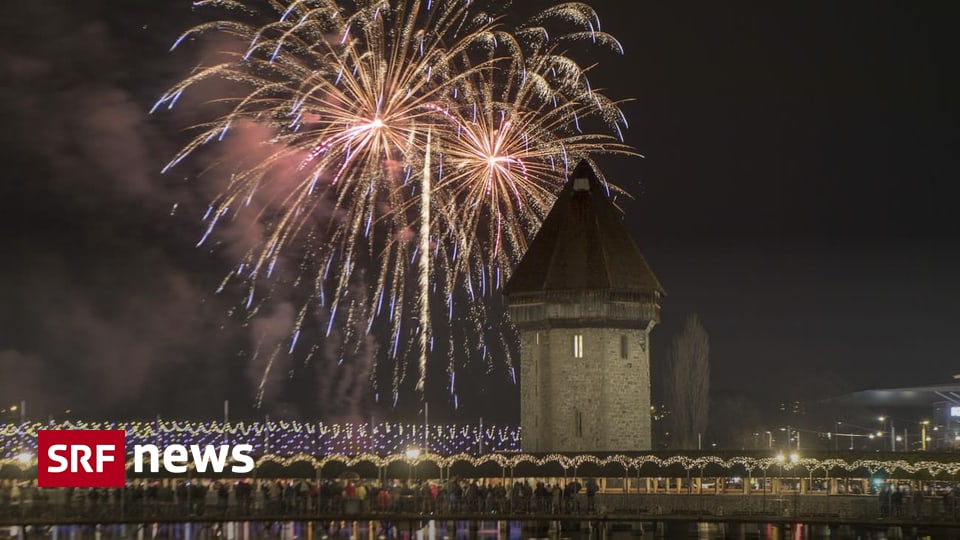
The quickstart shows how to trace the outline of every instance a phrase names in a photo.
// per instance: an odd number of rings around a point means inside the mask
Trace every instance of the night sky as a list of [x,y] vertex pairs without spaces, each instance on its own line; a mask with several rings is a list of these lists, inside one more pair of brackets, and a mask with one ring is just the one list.
[[[817,398],[860,389],[949,382],[959,370],[960,344],[960,227],[955,216],[960,88],[956,56],[956,9],[951,2],[669,2],[606,0],[594,2],[605,28],[620,39],[626,52],[582,51],[598,63],[590,80],[612,97],[632,100],[623,107],[631,126],[626,138],[645,158],[600,158],[606,176],[636,197],[624,203],[627,224],[668,293],[653,341],[655,370],[664,364],[666,348],[688,314],[698,313],[710,334],[714,396],[738,396],[771,411],[781,400]],[[200,20],[185,0],[87,0],[80,2],[15,2],[0,20],[0,156],[3,167],[0,251],[0,406],[26,399],[33,414],[92,418],[151,417],[215,418],[228,398],[240,416],[270,414],[335,419],[417,414],[415,399],[406,399],[398,412],[368,408],[364,375],[323,360],[286,382],[282,372],[261,410],[252,410],[253,383],[263,367],[250,356],[250,335],[283,334],[281,307],[249,325],[228,314],[235,302],[214,292],[233,260],[230,249],[197,249],[205,206],[218,189],[181,171],[161,176],[160,171],[183,141],[184,113],[147,114],[154,102],[196,62],[202,46],[171,53],[167,49],[180,32]],[[503,374],[475,372],[456,413],[444,401],[430,406],[431,416],[442,419],[518,421],[518,393]]]

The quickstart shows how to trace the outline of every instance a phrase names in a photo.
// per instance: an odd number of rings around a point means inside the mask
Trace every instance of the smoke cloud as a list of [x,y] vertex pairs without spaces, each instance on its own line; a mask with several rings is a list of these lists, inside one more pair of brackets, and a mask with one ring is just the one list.
[[[109,418],[161,416],[215,418],[221,400],[230,399],[235,416],[263,414],[313,415],[331,419],[361,416],[369,369],[337,371],[338,358],[325,355],[334,338],[304,364],[310,346],[300,347],[294,356],[287,354],[295,317],[303,303],[303,292],[286,285],[298,266],[291,261],[281,261],[277,282],[254,284],[263,300],[254,316],[239,308],[238,285],[216,296],[220,281],[246,252],[263,242],[264,228],[251,214],[226,221],[202,248],[194,248],[204,231],[201,218],[212,197],[223,189],[229,170],[221,166],[198,176],[207,163],[186,163],[163,176],[159,172],[183,142],[184,113],[148,116],[152,102],[196,60],[195,53],[168,55],[166,49],[180,31],[190,25],[190,2],[177,0],[135,10],[119,10],[108,0],[92,3],[52,5],[21,1],[0,23],[0,112],[6,120],[0,135],[0,150],[6,170],[0,200],[4,230],[0,247],[12,263],[0,267],[0,295],[6,304],[0,319],[0,406],[27,400],[35,416]],[[262,127],[241,125],[209,159],[227,163],[248,160],[267,150]],[[290,373],[306,369],[308,390],[291,394]],[[254,204],[269,204],[284,187],[275,180]],[[263,386],[263,409],[252,408],[270,358],[273,362]],[[328,391],[339,392],[334,400],[318,399]],[[170,13],[184,13],[183,20],[171,20]]]

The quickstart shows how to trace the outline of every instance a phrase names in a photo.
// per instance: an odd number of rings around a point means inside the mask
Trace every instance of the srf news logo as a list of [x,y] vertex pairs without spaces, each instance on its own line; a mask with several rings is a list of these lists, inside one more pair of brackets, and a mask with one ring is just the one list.
[[[124,430],[38,430],[38,487],[88,487],[105,488],[124,487],[126,478],[126,450]],[[161,469],[172,474],[181,474],[186,472],[191,461],[197,473],[205,473],[209,468],[214,473],[222,473],[228,464],[228,457],[234,461],[230,471],[239,474],[250,473],[256,466],[251,454],[253,448],[250,444],[212,446],[170,444],[162,449],[150,444],[133,446],[133,468],[136,473],[144,472],[144,463],[148,460],[150,472],[157,473]]]
[[125,430],[38,430],[38,487],[89,487],[106,488],[123,487],[125,483]]

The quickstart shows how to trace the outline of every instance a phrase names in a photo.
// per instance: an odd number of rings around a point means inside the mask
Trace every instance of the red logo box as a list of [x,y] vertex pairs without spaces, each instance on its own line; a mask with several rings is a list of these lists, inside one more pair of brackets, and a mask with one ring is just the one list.
[[104,488],[123,487],[125,483],[125,430],[38,430],[38,486],[46,488],[67,487],[91,487]]

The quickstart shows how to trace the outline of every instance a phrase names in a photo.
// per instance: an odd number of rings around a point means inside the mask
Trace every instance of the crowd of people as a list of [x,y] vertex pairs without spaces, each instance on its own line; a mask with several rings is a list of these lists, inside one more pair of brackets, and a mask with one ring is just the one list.
[[334,513],[351,514],[397,512],[446,514],[551,513],[591,512],[596,510],[597,483],[591,479],[583,485],[574,479],[564,484],[523,481],[453,479],[445,480],[390,480],[385,482],[355,478],[342,478],[319,481],[313,479],[155,480],[129,482],[125,489],[88,488],[40,489],[32,482],[7,481],[0,483],[0,515],[45,515],[53,512],[64,517],[113,515],[138,516],[200,516],[212,513],[234,516]]
[[[417,480],[411,479],[369,480],[350,475],[336,479],[137,479],[118,489],[90,488],[41,489],[32,481],[0,480],[0,518],[15,516],[86,518],[116,517],[130,519],[157,517],[175,518],[204,517],[228,517],[401,514],[405,513],[472,516],[506,514],[575,514],[597,512],[600,487],[594,479],[545,480],[471,479]],[[960,519],[960,492],[952,485],[887,481],[870,487],[878,501],[878,508],[865,508],[866,513],[882,519]],[[869,504],[870,494],[861,496]],[[639,498],[634,504],[644,504]]]
[[879,518],[894,518],[921,519],[933,514],[953,519],[957,519],[960,508],[957,500],[958,494],[954,486],[945,486],[939,489],[929,489],[925,491],[909,484],[901,485],[897,483],[886,483],[878,490],[879,508]]

